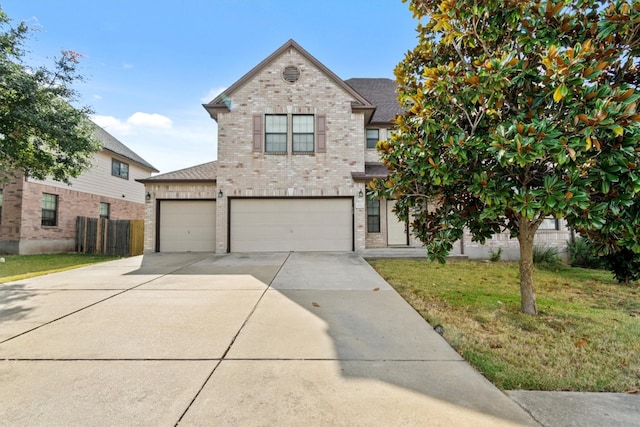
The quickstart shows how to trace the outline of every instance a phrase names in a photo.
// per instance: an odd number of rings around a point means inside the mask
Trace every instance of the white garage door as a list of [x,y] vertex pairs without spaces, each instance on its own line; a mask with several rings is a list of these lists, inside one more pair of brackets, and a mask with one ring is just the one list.
[[216,221],[215,210],[215,201],[165,200],[160,202],[159,227],[159,252],[215,251],[215,225]]
[[299,251],[353,251],[353,218],[351,198],[315,198],[311,199],[230,199],[230,252],[276,252]]

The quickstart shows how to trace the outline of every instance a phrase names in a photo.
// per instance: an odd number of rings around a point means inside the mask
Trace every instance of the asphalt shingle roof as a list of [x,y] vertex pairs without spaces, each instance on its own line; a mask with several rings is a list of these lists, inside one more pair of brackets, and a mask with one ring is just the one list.
[[374,106],[376,106],[376,110],[371,120],[372,123],[388,123],[392,121],[396,115],[402,114],[403,112],[397,99],[396,85],[395,81],[387,78],[352,78],[344,81],[345,83],[355,90]]
[[102,148],[112,152],[125,158],[137,163],[142,166],[149,169],[154,172],[158,172],[157,169],[110,134],[101,127],[94,123],[94,137],[99,141],[102,146]]
[[175,171],[169,172],[144,179],[139,182],[164,181],[215,181],[217,176],[217,161],[213,161],[191,167],[190,167]]

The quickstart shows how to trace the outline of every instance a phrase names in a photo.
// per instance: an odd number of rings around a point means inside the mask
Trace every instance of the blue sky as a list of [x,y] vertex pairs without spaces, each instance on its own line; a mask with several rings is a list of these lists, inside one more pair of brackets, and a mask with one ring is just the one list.
[[24,20],[34,31],[27,43],[27,63],[50,65],[61,50],[73,50],[82,54],[81,71],[87,81],[75,85],[82,95],[81,104],[91,106],[95,112],[95,121],[164,173],[216,159],[217,126],[201,106],[233,83],[288,40],[292,38],[317,59],[343,79],[355,77],[393,77],[393,68],[416,43],[416,24],[407,5],[399,0],[128,0],[0,0],[0,5],[15,24]]

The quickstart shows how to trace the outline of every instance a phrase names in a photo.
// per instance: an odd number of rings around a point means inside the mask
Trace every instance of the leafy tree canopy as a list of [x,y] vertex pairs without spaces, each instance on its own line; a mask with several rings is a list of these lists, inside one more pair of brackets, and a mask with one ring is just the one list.
[[38,179],[48,177],[68,183],[69,178],[78,176],[89,164],[91,154],[99,149],[99,143],[93,139],[93,129],[87,115],[91,112],[88,108],[75,108],[70,104],[77,99],[77,94],[70,84],[82,78],[77,72],[77,66],[81,55],[72,51],[63,51],[61,57],[56,60],[52,70],[42,67],[35,69],[28,68],[21,61],[24,54],[23,45],[30,29],[23,23],[13,28],[6,14],[0,9],[0,177],[6,177],[19,172]]
[[412,230],[427,246],[431,259],[443,260],[467,227],[476,241],[483,242],[494,234],[507,229],[520,243],[520,267],[521,311],[536,314],[532,253],[535,232],[546,217],[566,218],[579,232],[607,228],[639,251],[640,218],[625,217],[626,222],[614,220],[637,200],[640,189],[640,113],[636,110],[639,100],[640,0],[626,1],[418,0],[411,0],[410,7],[418,21],[418,44],[395,69],[400,101],[407,113],[397,119],[397,132],[390,142],[379,143],[381,158],[391,171],[388,179],[372,184],[373,196],[398,197],[398,216],[411,222]]

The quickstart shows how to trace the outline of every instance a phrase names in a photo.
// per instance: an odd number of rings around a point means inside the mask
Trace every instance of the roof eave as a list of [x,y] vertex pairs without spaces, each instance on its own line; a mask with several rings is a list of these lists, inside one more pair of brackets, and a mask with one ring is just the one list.
[[203,106],[213,120],[214,119],[217,123],[219,113],[226,113],[230,112],[230,110],[227,105],[223,104],[217,104],[212,101],[212,103],[207,104],[203,104]]
[[386,179],[388,176],[388,174],[367,174],[364,172],[351,172],[352,179],[355,181],[366,181],[364,182],[370,181],[374,179]]
[[369,104],[370,105],[364,105],[356,103],[352,103],[351,108],[353,113],[361,112],[364,113],[365,119],[365,124],[370,124],[370,121],[374,114],[376,109],[376,107]]
[[174,183],[216,183],[218,179],[205,179],[187,178],[173,179],[169,178],[165,179],[161,178],[159,179],[155,179],[153,177],[149,178],[137,179],[135,181],[145,184],[150,183],[150,184],[157,183],[165,183],[169,182]]

